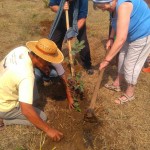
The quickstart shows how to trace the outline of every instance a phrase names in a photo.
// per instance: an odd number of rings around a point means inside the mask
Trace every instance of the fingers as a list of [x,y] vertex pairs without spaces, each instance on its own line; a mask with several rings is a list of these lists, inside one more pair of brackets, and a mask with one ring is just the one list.
[[69,2],[65,2],[64,6],[64,10],[69,10]]
[[60,137],[54,137],[53,140],[55,142],[59,142],[60,141]]
[[106,50],[107,50],[111,47],[110,44],[107,43],[105,46]]
[[59,132],[52,138],[54,142],[56,142],[60,141],[63,137],[63,133]]
[[99,68],[100,72],[102,68],[101,69],[101,64],[100,64]]
[[70,105],[69,103],[69,110],[73,109],[74,107],[72,102]]
[[106,45],[106,50],[108,50],[112,47],[111,46]]
[[69,110],[74,109],[74,101],[72,97],[69,97],[68,100]]
[[59,132],[60,136],[63,137],[63,133]]
[[109,42],[107,42],[106,45],[106,49],[109,50],[112,46],[113,45]]
[[50,138],[54,141],[56,142],[60,141],[63,137],[63,133],[60,132],[60,131],[50,128],[49,129],[47,133]]
[[108,40],[106,44],[106,49],[109,50],[110,50],[114,42],[112,40]]
[[74,109],[74,105],[72,104],[69,105],[69,110],[70,110]]
[[100,72],[102,69],[107,67],[109,63],[110,62],[105,60],[103,61],[102,62],[99,67]]

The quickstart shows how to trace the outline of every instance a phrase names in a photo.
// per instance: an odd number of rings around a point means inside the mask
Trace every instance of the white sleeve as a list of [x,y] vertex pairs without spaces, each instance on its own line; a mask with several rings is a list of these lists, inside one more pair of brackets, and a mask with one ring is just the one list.
[[56,70],[59,76],[63,75],[65,71],[62,65],[62,64],[51,63],[52,67],[53,65]]
[[22,102],[30,104],[33,104],[33,93],[34,79],[33,77],[29,77],[24,79],[20,82],[19,87],[19,101]]

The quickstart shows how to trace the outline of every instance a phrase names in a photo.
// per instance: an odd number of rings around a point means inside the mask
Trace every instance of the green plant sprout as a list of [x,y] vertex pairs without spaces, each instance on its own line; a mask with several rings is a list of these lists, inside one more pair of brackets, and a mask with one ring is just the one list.
[[84,87],[83,89],[84,84],[83,86],[83,81],[81,81],[81,76],[82,74],[80,72],[76,74],[75,78],[77,85],[75,86],[75,90],[79,90],[80,92],[84,92]]
[[76,73],[74,78],[70,75],[68,78],[68,85],[69,83],[68,87],[69,86],[72,93],[72,94],[74,101],[74,106],[75,110],[81,112],[80,106],[79,103],[79,99],[81,100],[83,98],[84,86],[83,81],[81,81],[81,73]]
[[[84,85],[83,81],[81,80],[81,76],[82,76],[81,72],[76,72],[74,77],[71,76],[71,74],[68,78],[68,86],[70,87],[74,101],[74,104],[75,110],[81,112],[80,106],[79,103],[79,98],[80,100],[83,99]],[[76,62],[74,61],[79,62],[75,59],[75,55],[81,51],[85,46],[84,43],[86,42],[84,41],[79,42],[77,39],[73,44],[72,46],[72,50],[71,53],[73,56],[74,62],[73,60],[74,64]],[[68,58],[67,57],[66,59],[65,59],[68,64],[69,62]]]
[[80,42],[77,40],[73,43],[72,48],[71,54],[74,56],[78,53],[85,47],[84,43],[86,42],[83,40]]
[[74,106],[76,111],[81,112],[81,110],[78,99],[75,97],[74,98]]

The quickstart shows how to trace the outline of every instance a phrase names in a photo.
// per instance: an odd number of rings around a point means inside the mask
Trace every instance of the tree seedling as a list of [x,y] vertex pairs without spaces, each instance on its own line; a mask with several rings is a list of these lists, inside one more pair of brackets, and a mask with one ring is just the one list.
[[[81,112],[80,106],[79,104],[79,100],[82,100],[83,99],[84,91],[84,84],[82,80],[81,82],[81,76],[82,76],[81,72],[76,72],[74,76],[71,76],[71,74],[68,78],[68,84],[69,84],[68,86],[70,87],[74,101],[74,105],[75,109],[76,110],[80,112]],[[73,57],[75,63],[75,61],[77,62],[76,58],[75,60],[75,55],[81,51],[85,46],[84,43],[86,42],[82,41],[80,43],[77,39],[73,44],[72,46],[72,50],[71,53]],[[67,63],[68,61],[69,63],[68,58],[65,59]]]

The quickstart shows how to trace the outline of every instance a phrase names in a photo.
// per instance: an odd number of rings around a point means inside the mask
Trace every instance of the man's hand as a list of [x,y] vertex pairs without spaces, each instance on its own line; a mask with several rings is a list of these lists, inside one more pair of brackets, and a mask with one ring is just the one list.
[[69,105],[69,109],[70,109],[74,108],[73,103],[74,105],[74,101],[72,97],[70,89],[68,85],[68,82],[64,73],[61,77],[66,88],[66,93]]
[[67,0],[64,4],[64,8],[62,9],[66,10],[69,10],[69,2]]
[[49,126],[46,122],[42,120],[38,114],[36,112],[34,108],[31,104],[27,104],[27,103],[20,102],[20,105],[22,113],[30,122],[38,128],[45,132],[51,139],[52,137],[52,140],[57,141],[59,141],[63,136],[63,134],[57,130],[50,127]]
[[72,96],[68,96],[68,102],[69,108],[70,110],[74,108],[74,104],[73,106],[74,103],[74,101],[72,97]]
[[[57,13],[58,9],[59,11],[59,6],[57,5],[52,5],[54,6],[50,6],[51,10],[56,13]],[[64,3],[64,5],[63,9],[65,10],[69,10],[69,2],[68,1]]]
[[59,131],[55,129],[51,128],[49,128],[47,132],[46,132],[49,137],[53,139],[52,140],[56,142],[56,141],[60,141],[63,137],[63,133],[62,133]]

